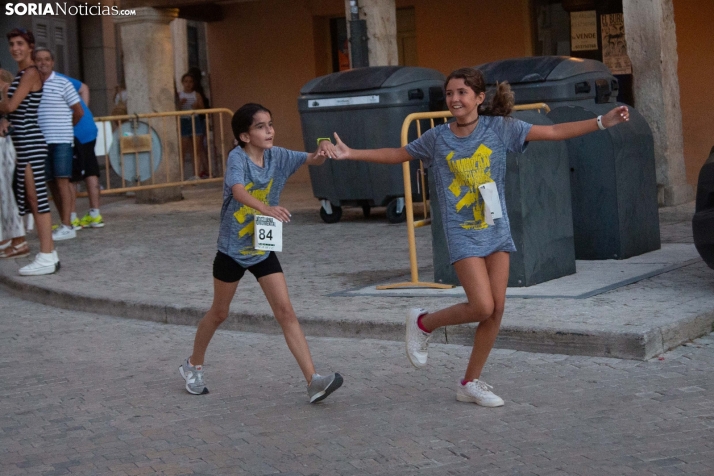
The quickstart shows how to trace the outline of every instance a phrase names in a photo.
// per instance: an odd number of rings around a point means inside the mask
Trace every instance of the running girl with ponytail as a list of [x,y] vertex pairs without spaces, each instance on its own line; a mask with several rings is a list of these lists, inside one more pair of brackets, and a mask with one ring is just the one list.
[[[392,164],[419,159],[430,169],[431,179],[435,180],[450,260],[466,293],[467,301],[435,312],[412,308],[408,313],[406,323],[406,346],[408,359],[417,368],[425,367],[427,360],[427,345],[432,332],[439,327],[478,322],[474,344],[464,378],[457,383],[456,400],[491,407],[502,406],[505,402],[491,391],[492,387],[481,380],[481,374],[499,331],[504,308],[509,269],[509,253],[516,250],[511,235],[505,200],[506,153],[523,152],[529,141],[548,140],[564,140],[616,125],[630,119],[627,106],[617,107],[597,119],[546,126],[529,124],[509,116],[513,107],[513,94],[508,83],[500,83],[490,104],[484,104],[486,97],[485,81],[481,72],[468,67],[452,72],[445,81],[446,103],[456,121],[432,128],[405,147],[365,150],[354,150],[345,145],[335,132],[336,144],[327,150],[335,158]],[[486,217],[486,207],[478,186],[495,183],[497,194],[489,209],[501,208],[502,218]]]

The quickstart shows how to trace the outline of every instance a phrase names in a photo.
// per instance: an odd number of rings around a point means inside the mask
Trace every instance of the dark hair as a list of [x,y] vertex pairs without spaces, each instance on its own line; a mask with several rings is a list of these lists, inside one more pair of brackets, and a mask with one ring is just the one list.
[[[194,80],[195,89],[203,95],[204,94],[202,84],[202,73],[199,68],[194,66],[195,67],[190,67],[186,74],[185,73],[184,78],[186,75],[191,76]],[[183,76],[182,79],[183,81]]]
[[199,67],[194,66],[189,68],[188,72],[186,73],[192,77],[194,81],[194,90],[201,95],[204,103],[205,108],[210,108],[210,103],[208,98],[205,94],[202,83],[202,73]]
[[[512,111],[514,104],[514,96],[509,84],[506,82],[496,83],[495,91],[486,96],[491,96],[490,101],[486,100],[478,108],[479,115],[490,116],[508,116]],[[445,89],[451,79],[462,79],[477,95],[486,91],[486,86],[485,79],[481,71],[471,68],[462,68],[452,72],[445,81]]]
[[249,131],[250,127],[253,123],[255,114],[262,111],[267,112],[272,117],[271,111],[259,104],[253,103],[247,103],[237,110],[232,117],[231,126],[235,137],[238,141],[240,146],[243,147],[247,144],[239,138],[240,134],[244,133]]
[[7,32],[7,37],[8,41],[15,37],[22,37],[28,44],[32,46],[34,51],[35,40],[34,36],[32,32],[23,28],[13,28],[8,34]]
[[194,92],[196,89],[196,83],[195,79],[193,75],[189,73],[184,73],[181,78],[181,83],[186,77],[190,77],[192,80],[194,84]]

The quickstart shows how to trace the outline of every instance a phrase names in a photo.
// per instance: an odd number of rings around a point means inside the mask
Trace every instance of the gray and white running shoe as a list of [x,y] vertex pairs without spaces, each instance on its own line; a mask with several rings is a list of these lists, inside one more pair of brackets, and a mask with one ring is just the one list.
[[310,400],[310,403],[316,403],[324,399],[341,386],[343,382],[342,376],[338,373],[334,373],[326,376],[322,376],[318,374],[314,374],[307,389]]
[[189,358],[187,358],[183,364],[179,368],[179,372],[186,382],[185,387],[188,392],[195,395],[209,394],[209,391],[205,385],[203,378],[203,370],[201,365],[193,366],[189,364]]

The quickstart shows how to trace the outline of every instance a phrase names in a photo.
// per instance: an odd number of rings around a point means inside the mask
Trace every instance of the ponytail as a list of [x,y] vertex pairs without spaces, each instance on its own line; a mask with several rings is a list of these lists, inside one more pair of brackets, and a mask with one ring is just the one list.
[[[514,104],[514,95],[508,83],[506,82],[496,83],[495,91],[487,93],[487,100],[482,104],[478,108],[479,115],[490,116],[508,116],[512,112]],[[486,86],[484,77],[482,71],[471,68],[461,68],[451,73],[447,78],[445,82],[445,88],[451,79],[462,79],[466,85],[470,87],[477,95],[486,91]]]
[[514,94],[507,82],[496,83],[496,90],[486,96],[491,96],[489,105],[486,105],[487,100],[479,106],[479,114],[486,116],[509,116],[513,110],[514,102]]

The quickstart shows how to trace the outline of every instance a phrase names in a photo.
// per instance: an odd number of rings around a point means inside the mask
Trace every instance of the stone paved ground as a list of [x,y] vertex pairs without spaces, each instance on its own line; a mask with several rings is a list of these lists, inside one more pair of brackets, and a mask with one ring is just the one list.
[[309,405],[300,373],[280,336],[218,331],[208,354],[207,377],[211,393],[201,397],[187,395],[176,369],[189,352],[195,329],[56,309],[18,299],[0,289],[0,362],[4,379],[0,389],[0,473],[4,475],[45,474],[132,474],[447,475],[630,475],[714,474],[714,334],[704,337],[648,362],[495,350],[483,376],[506,400],[505,408],[489,409],[454,401],[454,385],[463,370],[469,347],[440,344],[431,347],[429,368],[419,372],[408,365],[400,342],[331,338],[309,338],[318,370],[338,370],[345,376],[345,387],[319,405]]

